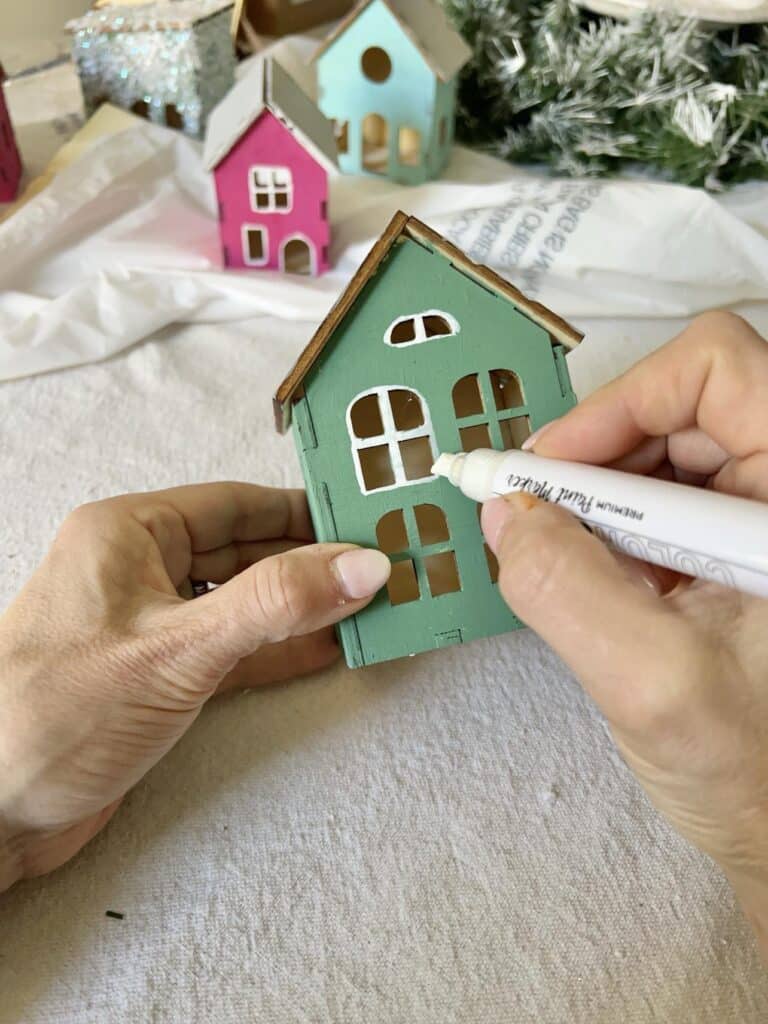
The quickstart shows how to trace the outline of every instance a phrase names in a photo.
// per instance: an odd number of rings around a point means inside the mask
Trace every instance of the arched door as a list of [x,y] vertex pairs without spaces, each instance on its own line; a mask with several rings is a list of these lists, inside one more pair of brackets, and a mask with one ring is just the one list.
[[287,273],[303,275],[312,275],[315,271],[315,263],[313,249],[309,241],[302,237],[295,237],[285,241],[282,247],[281,258],[281,269]]

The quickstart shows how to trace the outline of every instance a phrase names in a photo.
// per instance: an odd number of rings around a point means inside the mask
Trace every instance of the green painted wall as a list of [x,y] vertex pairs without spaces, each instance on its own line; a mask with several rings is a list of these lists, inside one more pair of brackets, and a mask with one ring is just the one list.
[[[504,604],[490,576],[478,520],[477,506],[442,479],[364,494],[358,484],[347,425],[347,409],[359,394],[379,385],[417,390],[429,408],[438,452],[462,450],[452,397],[454,384],[469,373],[503,369],[514,370],[522,379],[532,430],[564,412],[575,403],[563,357],[552,346],[546,331],[517,311],[506,299],[496,296],[453,267],[445,257],[408,238],[400,242],[361,295],[305,382],[305,396],[294,406],[294,430],[319,541],[338,540],[377,547],[376,524],[391,509],[404,509],[412,542],[415,537],[414,506],[434,503],[445,511],[452,540],[429,551],[455,550],[463,590],[431,598],[422,560],[415,558],[422,599],[392,608],[384,590],[364,612],[341,626],[340,635],[349,665],[357,667],[510,630],[520,625]],[[383,340],[389,325],[399,317],[435,309],[451,314],[461,324],[459,335],[403,347],[386,345]],[[502,448],[489,386],[484,398],[492,430],[494,447]]]

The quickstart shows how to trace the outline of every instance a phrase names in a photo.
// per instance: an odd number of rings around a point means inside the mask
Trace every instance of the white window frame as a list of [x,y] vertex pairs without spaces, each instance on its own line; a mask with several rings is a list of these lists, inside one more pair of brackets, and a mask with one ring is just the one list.
[[[401,487],[435,481],[437,477],[433,474],[416,479],[407,479],[400,452],[400,443],[413,438],[426,437],[429,443],[433,461],[437,460],[437,451],[432,423],[428,405],[424,397],[413,388],[398,384],[370,388],[358,394],[349,404],[346,415],[348,432],[351,442],[354,466],[361,493],[372,494],[397,489]],[[366,488],[360,460],[358,453],[363,449],[383,446],[388,445],[390,462],[395,476],[395,483],[371,489]],[[424,418],[423,424],[419,427],[407,430],[397,430],[388,395],[395,391],[406,391],[416,395],[420,402]],[[356,403],[369,395],[377,395],[379,413],[383,427],[383,433],[370,438],[360,438],[355,435],[352,420],[352,410]]]
[[[259,214],[276,214],[280,215],[292,212],[294,204],[294,184],[292,171],[285,165],[251,165],[248,172],[248,181],[251,210]],[[287,180],[286,186],[288,202],[287,207],[278,207],[275,201],[277,189],[283,187],[274,179],[278,174],[286,176]],[[258,206],[256,200],[257,193],[267,193],[270,203],[266,206]],[[256,178],[260,173],[269,177],[269,183],[265,185],[257,185]]]
[[[244,262],[247,266],[260,267],[266,266],[269,262],[270,255],[269,244],[269,233],[268,228],[261,224],[245,223],[241,225],[241,239],[242,253]],[[252,230],[257,230],[261,232],[263,241],[263,257],[259,260],[254,260],[249,256],[250,248],[248,242],[248,232]]]
[[[420,313],[404,315],[398,318],[389,326],[384,337],[384,343],[398,349],[428,342],[438,341],[449,337],[453,337],[459,334],[461,330],[459,322],[450,314],[443,310],[431,309]],[[427,337],[423,319],[429,316],[439,316],[447,321],[451,329],[449,334]],[[392,335],[396,327],[409,320],[413,320],[415,337],[412,341],[396,343],[392,342]]]

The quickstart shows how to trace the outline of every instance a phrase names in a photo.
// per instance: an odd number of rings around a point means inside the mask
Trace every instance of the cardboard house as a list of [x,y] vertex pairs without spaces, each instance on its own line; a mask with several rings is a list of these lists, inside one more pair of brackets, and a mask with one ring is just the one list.
[[211,115],[204,154],[204,164],[214,175],[218,201],[219,221],[224,266],[241,269],[255,268],[318,275],[329,268],[329,173],[336,171],[335,148],[332,126],[283,68],[271,58],[260,62],[242,79]]
[[393,561],[391,581],[367,609],[338,627],[348,665],[358,667],[500,633],[520,626],[498,593],[496,563],[479,530],[479,507],[430,470],[438,454],[485,447],[503,450],[520,447],[530,432],[568,410],[575,403],[565,357],[582,335],[549,310],[528,298],[488,268],[479,266],[420,221],[398,212],[274,396],[278,431],[293,429],[318,541],[349,542],[382,549]]
[[22,165],[4,92],[5,72],[0,64],[0,203],[5,203],[13,201],[17,195],[22,172]]
[[66,25],[72,36],[72,54],[80,79],[87,115],[107,101],[156,123],[182,130],[193,137],[202,138],[208,114],[234,83],[236,60],[230,32],[233,0],[165,0],[149,3],[116,3],[111,0],[100,0],[102,4]]
[[405,184],[419,184],[438,175],[449,160],[453,143],[458,73],[471,56],[470,48],[450,24],[443,8],[433,0],[363,0],[327,39],[314,58],[317,63],[319,107],[334,122],[339,152],[339,166],[345,174],[376,173]]
[[277,36],[304,31],[347,14],[353,5],[354,0],[236,0],[233,24],[239,40],[244,39],[253,44],[257,35]]

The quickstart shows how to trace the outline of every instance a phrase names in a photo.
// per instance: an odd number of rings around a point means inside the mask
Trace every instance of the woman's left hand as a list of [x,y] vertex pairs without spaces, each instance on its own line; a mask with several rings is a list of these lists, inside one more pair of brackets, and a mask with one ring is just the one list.
[[[195,720],[206,700],[223,690],[280,681],[325,667],[339,656],[331,625],[363,608],[389,577],[389,560],[379,552],[342,545],[312,545],[313,534],[304,492],[269,489],[247,484],[221,483],[116,498],[84,506],[67,518],[45,560],[0,621],[0,892],[20,878],[46,873],[67,861],[109,820],[126,792],[170,749]],[[191,580],[203,580],[222,585],[191,602]]]

